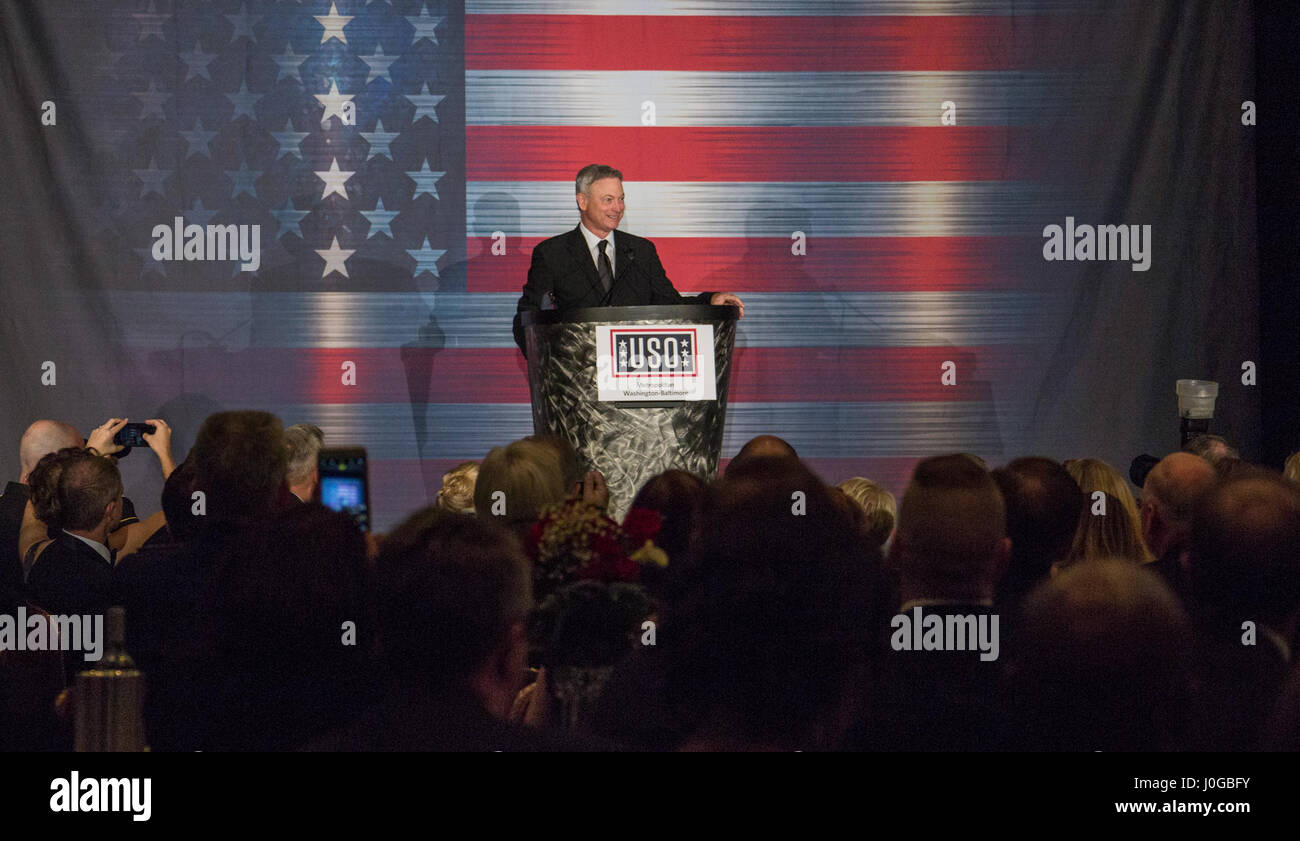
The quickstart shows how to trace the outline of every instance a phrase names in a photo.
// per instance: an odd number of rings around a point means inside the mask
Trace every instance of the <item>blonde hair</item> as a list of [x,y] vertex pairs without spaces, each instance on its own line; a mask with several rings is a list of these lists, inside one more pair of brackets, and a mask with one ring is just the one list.
[[[1141,520],[1137,504],[1127,483],[1116,469],[1103,460],[1090,458],[1066,460],[1063,465],[1085,494],[1089,496],[1088,507],[1085,511],[1085,517],[1092,506],[1091,495],[1095,492],[1100,491],[1108,495],[1121,506],[1128,516],[1133,530],[1141,543],[1142,529]],[[1143,548],[1140,560],[1143,564],[1152,561],[1153,557],[1143,543]],[[1112,502],[1108,499],[1108,515]]]
[[1300,482],[1300,451],[1297,451],[1287,458],[1284,468],[1283,474],[1285,478],[1294,482]]
[[502,447],[493,448],[481,462],[474,490],[474,508],[479,517],[493,516],[494,494],[501,491],[504,495],[505,513],[503,519],[507,526],[517,526],[536,521],[544,505],[562,501],[565,495],[561,466],[558,455],[552,447],[531,440],[521,440]]
[[1141,536],[1117,497],[1107,492],[1105,498],[1105,514],[1093,514],[1094,503],[1090,503],[1082,510],[1071,549],[1063,566],[1112,558],[1140,564],[1150,557]]
[[437,495],[435,504],[438,508],[459,513],[474,513],[474,490],[479,471],[479,463],[474,461],[465,461],[442,475],[442,485]]
[[894,496],[877,483],[864,477],[854,477],[841,482],[837,487],[862,508],[865,514],[865,534],[874,546],[882,546],[893,531],[897,517],[897,504]]

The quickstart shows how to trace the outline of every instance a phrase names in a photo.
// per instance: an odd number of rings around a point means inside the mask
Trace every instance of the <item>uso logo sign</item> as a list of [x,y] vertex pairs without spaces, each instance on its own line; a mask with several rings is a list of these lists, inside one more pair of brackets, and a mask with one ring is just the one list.
[[675,329],[662,327],[644,328],[616,328],[610,328],[610,351],[613,377],[644,377],[648,376],[695,377],[699,372],[696,357],[697,331],[694,327]]

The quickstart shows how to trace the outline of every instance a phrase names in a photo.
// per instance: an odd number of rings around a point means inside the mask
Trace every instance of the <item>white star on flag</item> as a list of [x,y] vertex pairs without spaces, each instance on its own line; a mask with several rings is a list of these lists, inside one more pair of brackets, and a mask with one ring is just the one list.
[[136,175],[142,182],[140,198],[150,193],[156,193],[163,196],[164,191],[163,181],[172,170],[161,170],[157,168],[155,160],[151,158],[148,169],[139,169],[133,170]]
[[253,26],[262,16],[250,16],[247,12],[246,3],[241,3],[238,15],[224,15],[232,24],[233,30],[231,39],[232,43],[240,37],[247,37],[250,41],[254,40]]
[[436,187],[437,181],[447,173],[431,171],[427,159],[423,160],[422,168],[418,171],[405,173],[416,183],[416,189],[412,201],[423,194],[431,195],[435,200],[439,199]]
[[293,130],[292,121],[286,116],[285,127],[281,132],[271,132],[272,137],[276,139],[280,147],[276,160],[286,155],[301,157],[300,152],[300,143],[309,136],[309,132],[297,132]]
[[329,93],[314,95],[325,109],[321,119],[321,125],[325,126],[331,116],[337,115],[341,123],[346,124],[345,114],[343,108],[344,103],[351,102],[355,95],[340,94],[336,80],[332,80]]
[[344,185],[347,180],[354,175],[355,171],[340,171],[335,157],[328,171],[316,171],[315,174],[324,181],[325,185],[321,198],[322,200],[332,193],[336,193],[347,199],[348,195]]
[[173,95],[158,88],[157,83],[151,80],[147,91],[133,92],[133,96],[140,100],[142,107],[139,117],[142,119],[150,115],[155,115],[160,119],[166,119],[161,105]]
[[225,174],[233,181],[232,197],[236,197],[241,193],[245,192],[256,199],[256,192],[255,181],[262,175],[261,171],[254,171],[249,169],[246,161],[241,163],[240,169],[236,171],[225,170]]
[[369,74],[366,82],[367,84],[377,78],[387,78],[391,85],[392,81],[390,73],[390,66],[401,57],[399,56],[385,56],[381,45],[377,45],[375,54],[369,57],[360,56],[361,60],[369,67]]
[[367,239],[384,232],[391,240],[393,236],[390,226],[393,219],[401,211],[390,211],[385,209],[381,197],[374,211],[361,211],[362,215],[371,223],[367,235]]
[[164,39],[163,24],[172,16],[157,12],[155,1],[151,0],[146,13],[133,13],[132,16],[139,22],[140,30],[136,41],[143,41],[153,34]]
[[180,135],[186,139],[188,146],[185,158],[195,154],[200,154],[210,157],[211,153],[210,145],[212,138],[216,136],[218,132],[205,130],[201,118],[195,120],[195,128],[189,131],[178,131]]
[[400,132],[385,132],[381,120],[377,120],[375,132],[360,132],[361,136],[366,140],[369,145],[367,156],[367,161],[375,157],[385,156],[392,160],[391,143],[399,136]]
[[419,248],[403,248],[415,261],[415,277],[419,277],[421,273],[428,272],[438,278],[438,262],[447,251],[429,247],[429,238],[425,236],[424,241]]
[[291,199],[287,199],[285,204],[281,209],[271,211],[271,215],[279,222],[279,231],[277,239],[282,237],[291,232],[302,238],[300,224],[303,218],[309,215],[310,211],[298,211],[294,207]]
[[313,16],[324,28],[321,39],[322,44],[332,38],[336,38],[346,45],[347,41],[343,28],[352,20],[354,16],[342,16],[338,14],[336,4],[332,2],[329,16]]
[[257,119],[253,105],[261,98],[260,94],[249,92],[246,79],[241,84],[241,88],[238,92],[225,94],[227,98],[236,106],[231,118],[232,122],[242,115],[247,115],[252,121]]
[[428,15],[427,3],[422,5],[422,10],[420,16],[405,16],[415,30],[413,36],[412,47],[421,40],[427,38],[436,46],[438,45],[435,29],[444,19],[440,17],[433,17]]
[[215,54],[206,54],[201,49],[201,45],[196,43],[195,49],[188,53],[181,54],[181,58],[185,61],[187,68],[186,81],[196,76],[212,80],[207,67],[217,55]]
[[416,106],[416,112],[412,119],[412,124],[424,117],[428,117],[435,123],[439,122],[435,109],[445,97],[441,95],[433,95],[429,93],[427,80],[422,87],[424,94],[406,95],[406,98]]
[[437,250],[429,248],[429,240],[426,235],[420,249],[404,249],[416,262],[415,277],[424,272],[431,272],[434,277],[438,277],[437,262],[446,252],[445,250]]
[[345,277],[349,277],[345,261],[355,253],[355,249],[340,249],[337,236],[334,236],[330,249],[314,249],[319,256],[326,261],[320,277],[325,277],[333,271],[338,271]]
[[299,74],[300,65],[306,60],[307,56],[294,53],[291,44],[288,44],[284,54],[272,57],[278,66],[277,83],[286,76],[294,80]]

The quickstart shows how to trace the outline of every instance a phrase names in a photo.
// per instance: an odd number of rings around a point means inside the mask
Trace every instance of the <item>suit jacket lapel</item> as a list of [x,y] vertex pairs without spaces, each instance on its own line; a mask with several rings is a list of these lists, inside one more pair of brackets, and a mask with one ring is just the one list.
[[627,306],[647,303],[651,300],[648,288],[645,288],[644,272],[639,273],[632,268],[633,241],[626,236],[620,241],[616,231],[613,236],[613,246],[617,251],[615,270],[616,285],[614,294],[611,299],[611,306]]
[[584,302],[589,300],[593,303],[580,303],[579,306],[593,306],[604,294],[604,288],[600,281],[599,275],[579,225],[572,232],[570,236],[570,251],[581,267],[589,285],[588,289],[579,297],[579,301]]

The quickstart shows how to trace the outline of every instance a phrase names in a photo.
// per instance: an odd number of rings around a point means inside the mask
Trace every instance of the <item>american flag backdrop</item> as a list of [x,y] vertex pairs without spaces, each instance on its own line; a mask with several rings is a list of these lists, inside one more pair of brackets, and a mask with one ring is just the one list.
[[[383,530],[434,497],[445,469],[532,431],[526,377],[509,328],[534,244],[577,224],[572,177],[585,163],[610,163],[625,172],[626,230],[653,239],[677,289],[735,291],[744,299],[722,457],[759,432],[782,435],[830,482],[863,474],[899,492],[917,458],[965,450],[996,464],[1018,454],[1097,455],[1118,464],[1168,438],[1174,377],[1229,378],[1257,340],[1243,318],[1210,344],[1193,335],[1228,303],[1251,306],[1253,175],[1234,109],[1249,93],[1249,4],[1087,3],[1068,0],[587,0],[106,0],[2,1],[6,54],[3,213],[4,350],[15,372],[0,432],[13,441],[31,418],[64,417],[87,430],[112,414],[169,419],[182,454],[205,416],[220,409],[257,408],[323,427],[328,443],[369,449],[376,523]],[[1090,222],[1153,223],[1159,235],[1152,269],[1044,262],[1042,229],[1071,215]],[[259,225],[260,267],[245,273],[235,261],[155,260],[153,229],[179,216],[188,224]],[[1241,394],[1225,411],[1244,446],[1257,431],[1257,407]],[[123,463],[128,485],[152,482],[144,456]],[[44,362],[58,363],[58,385],[39,382]],[[54,102],[57,122],[42,125],[42,103]]]
[[[640,2],[504,2],[469,0],[466,21],[467,196],[471,222],[470,253],[487,251],[492,226],[513,226],[520,238],[509,259],[471,261],[467,288],[508,298],[526,272],[533,244],[574,224],[570,183],[582,163],[611,161],[624,170],[628,209],[622,227],[653,239],[679,291],[738,291],[747,303],[733,369],[723,459],[756,433],[779,433],[830,482],[862,474],[899,489],[918,456],[959,449],[1000,457],[1003,444],[989,379],[1016,357],[1035,307],[1009,239],[1025,232],[1025,207],[1035,194],[1033,166],[1012,154],[1015,131],[1035,113],[1049,83],[1034,72],[1045,53],[1032,40],[1034,16],[1016,18],[1004,3]],[[940,125],[943,101],[962,102],[958,126]],[[962,371],[955,387],[940,383],[945,360]]]

